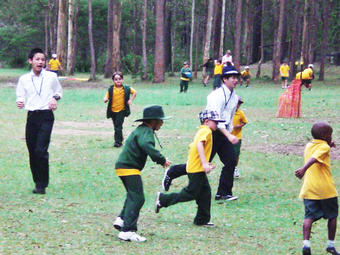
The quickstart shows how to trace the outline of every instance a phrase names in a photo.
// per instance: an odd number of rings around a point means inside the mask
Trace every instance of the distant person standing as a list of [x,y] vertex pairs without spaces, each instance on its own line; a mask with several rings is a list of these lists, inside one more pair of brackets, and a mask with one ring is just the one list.
[[182,92],[186,93],[187,91],[189,82],[192,75],[191,68],[190,70],[189,64],[188,62],[184,62],[183,66],[180,72],[181,73],[180,84],[180,93]]
[[28,110],[26,126],[26,142],[29,153],[30,166],[35,186],[33,193],[38,194],[46,194],[45,190],[49,182],[49,156],[48,149],[52,130],[54,122],[54,116],[53,111],[57,109],[57,101],[62,97],[62,88],[55,74],[44,70],[46,60],[44,52],[39,47],[31,50],[28,56],[28,61],[32,68],[30,72],[21,76],[18,82],[16,92],[17,100],[16,98],[17,107],[20,109],[24,108]]
[[249,66],[245,66],[245,70],[241,72],[240,86],[242,86],[244,81],[246,82],[246,87],[248,87],[250,83],[250,79],[251,75]]
[[225,66],[232,66],[234,65],[231,53],[230,49],[229,51],[228,49],[226,53],[222,58],[222,64]]
[[206,63],[201,66],[206,68],[206,74],[207,74],[203,82],[204,86],[206,87],[208,83],[210,78],[213,77],[215,64],[214,65],[214,60],[211,58],[209,58]]
[[284,60],[282,65],[280,67],[280,72],[282,83],[282,89],[284,89],[288,87],[287,83],[288,81],[289,74],[290,68],[288,64],[287,65],[287,61]]
[[222,62],[219,58],[218,60],[215,60],[214,76],[213,89],[215,90],[217,88],[221,87],[222,82],[221,78],[223,66]]
[[57,58],[57,54],[52,54],[52,58],[48,63],[48,70],[57,74],[58,77],[59,71],[60,70],[62,70],[62,67],[60,62]]

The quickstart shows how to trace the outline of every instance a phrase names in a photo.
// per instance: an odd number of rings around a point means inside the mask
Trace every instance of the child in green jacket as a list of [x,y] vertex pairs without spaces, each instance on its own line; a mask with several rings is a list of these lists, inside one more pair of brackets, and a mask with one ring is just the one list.
[[184,62],[183,67],[180,72],[181,73],[180,88],[180,93],[182,92],[186,93],[187,91],[189,82],[192,75],[192,73],[188,62]]
[[114,227],[120,231],[118,238],[125,241],[131,241],[142,242],[146,241],[146,238],[141,236],[136,233],[137,229],[137,223],[140,211],[145,201],[141,176],[141,172],[145,165],[148,155],[155,162],[167,168],[171,164],[159,151],[155,149],[155,145],[154,132],[160,129],[163,123],[162,121],[171,117],[165,117],[162,107],[157,105],[153,105],[145,108],[144,109],[142,118],[135,121],[143,121],[128,137],[115,165],[116,173],[121,179],[126,190],[127,194],[123,208],[121,212],[114,223]]

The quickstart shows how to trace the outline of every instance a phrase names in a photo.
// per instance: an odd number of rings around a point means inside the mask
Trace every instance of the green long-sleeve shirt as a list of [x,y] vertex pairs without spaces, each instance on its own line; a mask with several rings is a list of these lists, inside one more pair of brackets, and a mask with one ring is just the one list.
[[157,150],[156,151],[155,146],[154,131],[149,127],[144,124],[141,124],[129,135],[115,165],[115,169],[135,169],[142,170],[144,167],[148,156],[155,162],[158,164],[163,165],[166,161],[165,157]]

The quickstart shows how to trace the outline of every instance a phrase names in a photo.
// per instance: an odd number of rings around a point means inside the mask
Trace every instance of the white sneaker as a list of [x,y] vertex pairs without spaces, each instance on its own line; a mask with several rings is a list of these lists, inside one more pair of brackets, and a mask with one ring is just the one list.
[[125,241],[142,242],[146,241],[146,238],[139,235],[135,232],[128,231],[130,232],[121,232],[118,234],[118,238]]
[[121,229],[124,225],[124,221],[121,217],[117,217],[113,224],[114,228],[118,229],[116,230],[121,230]]
[[234,174],[234,178],[239,178],[240,177],[240,173],[238,169],[236,168],[238,167],[235,167]]

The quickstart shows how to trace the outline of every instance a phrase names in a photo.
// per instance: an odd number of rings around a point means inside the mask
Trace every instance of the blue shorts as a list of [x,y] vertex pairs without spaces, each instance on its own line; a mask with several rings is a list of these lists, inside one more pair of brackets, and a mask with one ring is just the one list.
[[312,219],[315,221],[319,220],[321,218],[328,219],[332,219],[337,217],[338,215],[338,201],[337,196],[333,198],[326,199],[320,200],[316,200],[304,199],[305,213],[305,219]]

